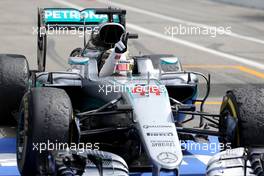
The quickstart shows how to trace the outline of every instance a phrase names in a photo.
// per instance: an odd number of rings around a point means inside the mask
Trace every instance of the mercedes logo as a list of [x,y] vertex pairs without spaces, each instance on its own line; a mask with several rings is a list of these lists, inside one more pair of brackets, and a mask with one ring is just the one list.
[[178,160],[177,156],[175,154],[168,152],[163,152],[161,153],[157,156],[157,159],[162,162],[167,164],[174,163]]

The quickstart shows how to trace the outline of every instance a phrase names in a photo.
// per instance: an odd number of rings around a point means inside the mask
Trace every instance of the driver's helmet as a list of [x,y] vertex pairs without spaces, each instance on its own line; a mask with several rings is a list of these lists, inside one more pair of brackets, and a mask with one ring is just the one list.
[[92,32],[91,41],[94,46],[101,47],[108,49],[113,48],[113,47],[120,39],[123,33],[124,35],[125,31],[125,27],[118,23],[104,23],[100,25],[99,24],[98,30]]

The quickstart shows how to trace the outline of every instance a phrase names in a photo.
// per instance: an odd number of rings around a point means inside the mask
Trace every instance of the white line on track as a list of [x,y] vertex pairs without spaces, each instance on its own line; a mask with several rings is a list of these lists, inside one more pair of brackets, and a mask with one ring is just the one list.
[[0,167],[13,166],[17,166],[16,155],[15,153],[9,153],[5,154],[1,153],[0,156]]
[[[127,22],[127,27],[131,29],[135,30],[141,33],[148,35],[164,40],[179,44],[192,48],[208,53],[218,56],[223,57],[229,60],[235,61],[240,63],[263,70],[264,70],[264,64],[259,63],[246,58],[233,55],[219,51],[208,48],[191,42],[177,38],[173,38],[169,36],[155,32],[151,30],[144,28],[134,24],[128,23]],[[84,7],[68,2],[64,0],[51,0],[51,1],[70,7],[79,9],[83,9]],[[103,0],[99,0],[97,1],[101,1]],[[114,2],[110,3],[113,4],[113,3]]]
[[129,27],[129,28],[145,34],[153,36],[157,38],[180,44],[202,51],[218,56],[223,57],[227,59],[235,61],[246,65],[258,68],[264,70],[264,64],[259,63],[245,58],[233,55],[219,51],[208,48],[191,42],[177,38],[172,38],[168,36],[153,31],[136,25],[129,23],[127,23],[127,27]]
[[[212,28],[216,28],[216,26],[213,26],[200,23],[193,22],[177,18],[172,17],[157,13],[134,7],[119,3],[113,2],[111,0],[111,5],[126,9],[131,11],[143,14],[161,19],[168,21],[180,23],[188,25],[193,26],[210,29]],[[264,44],[264,41],[259,39],[247,36],[232,32],[232,33],[220,31],[221,30],[216,30],[219,32],[223,33],[232,37],[257,43],[262,44]],[[109,4],[108,0],[97,0],[98,2],[106,4]]]

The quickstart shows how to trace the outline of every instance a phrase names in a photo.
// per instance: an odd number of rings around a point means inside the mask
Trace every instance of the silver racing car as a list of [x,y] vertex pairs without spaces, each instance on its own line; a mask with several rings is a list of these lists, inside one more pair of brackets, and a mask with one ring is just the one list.
[[[244,88],[228,91],[224,98],[219,114],[211,114],[203,111],[204,104],[210,92],[210,77],[198,72],[184,71],[178,57],[164,54],[131,56],[128,52],[127,40],[139,38],[137,34],[128,33],[126,29],[126,10],[110,8],[102,9],[85,9],[81,11],[70,8],[45,8],[38,11],[38,70],[29,70],[28,63],[24,56],[11,54],[0,54],[0,111],[2,119],[14,116],[18,123],[17,136],[17,160],[20,173],[25,176],[34,175],[57,175],[61,176],[84,175],[128,175],[134,173],[152,172],[154,176],[169,172],[178,175],[183,158],[182,141],[190,140],[197,141],[208,141],[208,136],[217,136],[223,145],[222,152],[213,157],[208,164],[206,175],[263,175],[263,161],[264,127],[264,88]],[[46,72],[46,65],[47,33],[42,33],[43,29],[70,30],[82,29],[84,33],[91,30],[91,37],[87,40],[84,34],[84,46],[73,50],[68,59],[69,70],[61,72]],[[200,78],[205,80],[207,88],[204,98],[198,98],[198,87]],[[192,120],[198,124],[194,127],[188,127],[187,123]],[[195,102],[200,102],[200,107],[195,106]]]

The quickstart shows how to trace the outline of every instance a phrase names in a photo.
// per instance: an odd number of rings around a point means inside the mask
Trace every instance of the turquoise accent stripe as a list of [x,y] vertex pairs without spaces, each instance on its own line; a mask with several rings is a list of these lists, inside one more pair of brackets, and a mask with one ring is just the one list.
[[79,59],[81,60],[70,60],[69,59],[68,64],[73,65],[87,65],[89,62],[89,60],[83,60]]
[[172,58],[161,58],[160,60],[160,64],[166,65],[173,64],[177,64],[179,61],[179,59],[174,57]]

